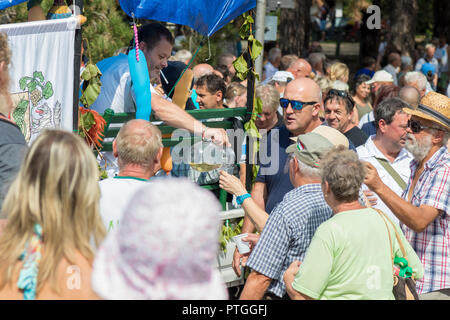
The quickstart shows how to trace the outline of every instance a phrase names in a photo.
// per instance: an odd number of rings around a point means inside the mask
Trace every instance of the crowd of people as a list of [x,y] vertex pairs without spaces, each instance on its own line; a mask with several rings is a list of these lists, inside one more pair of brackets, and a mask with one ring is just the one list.
[[[162,136],[158,128],[147,120],[131,120],[123,125],[113,143],[113,151],[102,156],[110,167],[107,179],[99,181],[99,161],[81,138],[72,133],[60,130],[45,130],[29,147],[11,118],[12,106],[8,92],[10,53],[5,34],[0,37],[0,219],[0,299],[236,299],[227,291],[215,264],[218,248],[221,207],[214,193],[199,186],[201,178],[215,183],[234,196],[235,206],[244,208],[245,214],[241,232],[251,244],[250,253],[242,254],[236,249],[233,255],[233,269],[239,277],[249,268],[239,299],[393,299],[393,256],[406,259],[421,299],[450,299],[449,227],[450,167],[450,98],[437,89],[448,85],[447,50],[435,58],[435,45],[428,46],[424,57],[415,62],[396,53],[387,53],[387,64],[380,68],[373,57],[364,58],[362,68],[353,73],[343,61],[331,60],[316,46],[307,54],[283,54],[279,48],[269,49],[262,77],[254,93],[262,102],[262,110],[255,122],[267,154],[259,153],[256,163],[258,170],[250,191],[246,189],[245,158],[236,159],[240,170],[228,172],[218,170],[206,176],[174,166],[164,170]],[[237,58],[232,54],[220,55],[215,66],[205,63],[189,65],[193,54],[186,50],[173,51],[174,38],[167,28],[158,23],[149,23],[138,29],[139,46],[146,58],[151,81],[152,110],[157,118],[171,126],[182,129],[219,145],[230,144],[226,130],[213,128],[189,115],[185,110],[237,108],[247,106],[247,80],[239,81],[232,63]],[[109,107],[116,112],[136,111],[136,100],[126,55],[120,53],[97,64],[103,75],[101,93],[91,108],[101,113]],[[186,74],[186,90],[173,93],[178,79]]]

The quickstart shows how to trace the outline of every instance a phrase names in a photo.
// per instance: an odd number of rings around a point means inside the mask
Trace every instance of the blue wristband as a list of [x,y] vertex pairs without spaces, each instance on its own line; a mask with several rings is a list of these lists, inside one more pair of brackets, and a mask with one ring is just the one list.
[[242,205],[243,201],[246,199],[251,197],[252,196],[248,193],[241,195],[236,197],[236,200],[237,204]]

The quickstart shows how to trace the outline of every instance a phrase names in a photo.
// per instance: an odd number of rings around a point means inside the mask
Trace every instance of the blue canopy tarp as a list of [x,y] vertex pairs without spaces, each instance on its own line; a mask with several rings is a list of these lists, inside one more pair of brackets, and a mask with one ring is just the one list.
[[205,36],[210,36],[229,22],[245,12],[256,6],[256,0],[120,0],[120,5],[125,12],[131,17],[133,12],[136,18],[147,19],[168,22],[181,25],[187,25],[201,34]]
[[6,9],[6,8],[17,5],[26,1],[27,0],[0,0],[0,10]]

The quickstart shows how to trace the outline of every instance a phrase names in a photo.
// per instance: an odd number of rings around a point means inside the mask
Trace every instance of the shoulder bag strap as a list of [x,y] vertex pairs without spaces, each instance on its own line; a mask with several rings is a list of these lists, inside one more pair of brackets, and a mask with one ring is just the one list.
[[386,159],[375,157],[375,158],[384,168],[391,176],[396,182],[402,190],[405,190],[407,186],[403,179],[400,176],[395,170],[389,163]]

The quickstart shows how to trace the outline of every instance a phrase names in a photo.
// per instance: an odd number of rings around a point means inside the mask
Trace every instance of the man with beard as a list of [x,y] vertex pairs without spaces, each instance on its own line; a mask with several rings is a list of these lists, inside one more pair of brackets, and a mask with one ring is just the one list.
[[449,227],[450,223],[450,156],[446,146],[450,135],[450,99],[442,94],[431,92],[423,97],[416,111],[405,107],[404,112],[412,115],[409,124],[406,147],[412,154],[415,160],[411,162],[411,176],[401,198],[381,181],[374,166],[368,163],[365,184],[379,196],[403,224],[403,231],[422,262],[425,272],[423,279],[417,282],[417,290],[421,299],[441,299],[450,300],[450,261],[448,257],[450,249]]

